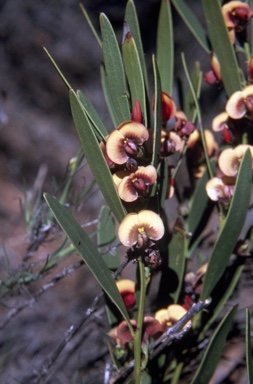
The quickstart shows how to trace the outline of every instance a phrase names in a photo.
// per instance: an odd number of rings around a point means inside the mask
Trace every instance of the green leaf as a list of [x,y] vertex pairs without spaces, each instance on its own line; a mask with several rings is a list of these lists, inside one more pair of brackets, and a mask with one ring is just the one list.
[[168,251],[168,268],[175,273],[171,273],[171,280],[169,285],[170,289],[170,296],[172,297],[174,303],[177,303],[179,298],[180,293],[183,281],[185,268],[185,256],[187,240],[186,237],[186,233],[184,229],[182,219],[178,218],[175,224],[173,229],[172,238],[169,244]]
[[117,126],[124,121],[130,120],[130,111],[129,104],[127,96],[127,86],[124,71],[122,60],[118,44],[116,39],[115,34],[109,21],[107,17],[103,13],[100,16],[100,22],[102,37],[102,46],[104,63],[105,73],[106,80],[104,85],[106,86],[108,95],[110,100],[108,102],[112,103],[113,112],[113,118]]
[[[98,220],[97,237],[98,250],[102,252],[106,248],[111,246],[116,241],[115,228],[115,223],[113,217],[112,217],[110,208],[107,206],[103,206],[100,211]],[[111,270],[115,270],[119,267],[120,263],[119,254],[116,249],[114,254],[108,251],[103,254],[103,258],[107,266]]]
[[83,106],[79,99],[73,90],[70,90],[70,99],[71,109],[74,121],[79,137],[83,150],[92,173],[108,205],[118,221],[121,222],[125,215],[125,210],[118,195],[113,182],[110,170],[106,162],[92,127],[86,114]]
[[100,47],[102,47],[102,43],[101,40],[98,35],[90,18],[85,8],[81,3],[80,6],[80,7],[85,18],[90,28]]
[[224,283],[226,284],[222,284],[222,293],[221,297],[219,297],[215,296],[215,299],[220,299],[216,305],[215,307],[212,315],[207,322],[204,327],[199,336],[200,339],[205,336],[205,335],[207,331],[217,318],[220,313],[224,308],[232,294],[233,294],[241,276],[241,274],[244,268],[244,265],[239,265],[235,270],[232,275],[228,276],[230,280],[228,286],[225,281]]
[[191,32],[199,43],[204,49],[207,53],[210,53],[209,43],[207,37],[207,36],[202,26],[199,21],[195,15],[189,7],[184,0],[172,0],[173,5]]
[[202,3],[205,15],[208,32],[212,47],[213,52],[217,55],[221,68],[221,75],[224,86],[228,96],[230,96],[236,91],[241,90],[240,71],[234,50],[229,38],[227,27],[226,27],[222,13],[220,4],[218,0],[202,0]]
[[47,55],[51,61],[58,73],[69,90],[70,88],[71,90],[71,86],[63,74],[53,58],[45,47],[44,48],[44,49]]
[[130,28],[131,33],[134,39],[138,53],[139,58],[143,76],[145,84],[145,86],[147,94],[148,94],[148,79],[146,66],[143,48],[138,19],[134,2],[132,0],[128,0],[125,12],[125,20],[128,24]]
[[237,178],[237,180],[233,198],[223,226],[220,231],[213,248],[213,251],[208,264],[208,268],[204,279],[203,288],[201,294],[201,301],[209,296],[224,272],[239,236],[245,221],[247,214],[250,200],[252,176],[252,164],[249,150],[248,149],[243,158]]
[[156,54],[157,66],[158,66],[161,79],[161,84],[162,90],[166,92],[170,95],[172,95],[173,88],[174,72],[174,50],[173,31],[173,27],[170,2],[162,0],[161,3],[159,17],[158,21],[156,49]]
[[110,90],[107,77],[105,72],[105,68],[103,64],[101,64],[100,69],[101,82],[104,95],[107,106],[108,109],[112,120],[115,127],[119,126],[118,125],[117,113],[116,113],[113,102],[110,92]]
[[118,290],[115,282],[112,276],[100,254],[98,253],[96,248],[84,230],[75,219],[55,198],[48,194],[43,195],[47,203],[54,215],[57,221],[84,261],[102,288],[114,303],[121,313],[125,320],[129,323],[129,317],[122,298]]
[[250,317],[250,313],[247,307],[246,310],[246,365],[248,377],[248,383],[253,383],[253,368],[252,355],[251,338],[251,334]]
[[[190,87],[186,90],[184,86],[182,90],[183,92],[183,110],[185,113],[189,121],[195,122],[197,113],[194,99]],[[192,70],[191,76],[191,80],[193,88],[195,91],[197,97],[199,100],[200,94],[202,81],[203,73],[204,72],[200,71],[200,66],[199,62],[195,62],[193,72]]]
[[95,132],[100,140],[105,136],[109,135],[105,126],[99,116],[96,110],[91,102],[88,98],[82,91],[78,90],[77,92],[77,96],[81,102],[90,121],[94,127],[95,131]]
[[159,71],[155,58],[154,54],[152,58],[154,77],[155,88],[154,93],[154,137],[153,144],[152,161],[152,165],[157,168],[159,161],[160,154],[161,138],[162,115],[162,101],[161,97],[162,97],[161,83],[160,78]]
[[168,165],[166,159],[162,159],[159,164],[158,169],[157,167],[157,172],[159,183],[156,184],[154,190],[152,190],[153,197],[156,193],[158,193],[159,198],[160,206],[163,210],[165,207],[165,203],[168,197],[169,173],[168,175]]
[[198,369],[193,379],[190,384],[207,384],[211,378],[219,361],[224,345],[226,339],[229,331],[231,327],[237,308],[233,307],[226,315],[221,322],[217,328],[212,338],[211,339],[202,359]]
[[122,45],[122,51],[125,70],[130,90],[131,100],[133,109],[135,99],[137,99],[140,103],[143,114],[144,120],[144,125],[147,125],[146,97],[144,80],[143,76],[142,69],[136,45],[130,31],[125,35],[125,39]]
[[[195,187],[194,192],[189,202],[189,215],[187,221],[187,232],[194,234],[200,223],[205,211],[207,208],[210,201],[205,188],[206,184],[209,179],[208,170],[206,169],[201,179],[198,180]],[[211,163],[212,171],[215,167],[215,163],[213,160]]]

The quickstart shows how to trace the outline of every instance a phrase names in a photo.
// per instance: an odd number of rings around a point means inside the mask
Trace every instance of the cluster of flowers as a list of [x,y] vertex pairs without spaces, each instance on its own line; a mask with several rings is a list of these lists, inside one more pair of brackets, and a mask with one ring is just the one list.
[[[143,323],[143,329],[142,342],[145,343],[151,337],[154,339],[158,338],[163,333],[172,325],[185,315],[186,311],[187,312],[185,308],[177,304],[171,304],[167,308],[163,308],[157,311],[154,316],[144,316]],[[121,295],[125,303],[127,309],[130,313],[133,311],[135,304],[135,299],[134,295],[135,291],[135,285],[134,281],[127,279],[123,279],[118,281],[117,282],[117,286]],[[132,342],[132,336],[130,332],[126,321],[122,321],[118,326],[110,330],[108,334],[112,339],[114,339],[118,347],[126,349],[128,345]],[[135,319],[131,319],[130,321],[134,330],[137,327],[137,323]]]
[[[136,99],[132,113],[132,120],[123,122],[113,131],[106,138],[106,142],[101,142],[100,146],[104,154],[106,160],[111,170],[114,183],[119,195],[129,212],[120,224],[119,229],[119,238],[124,246],[138,248],[138,256],[143,255],[145,263],[152,268],[156,268],[161,262],[159,252],[154,249],[155,242],[163,237],[164,231],[164,226],[162,221],[158,214],[150,210],[145,209],[136,213],[136,207],[140,206],[139,201],[145,201],[149,197],[150,187],[157,181],[157,171],[155,167],[150,164],[154,133],[153,129],[149,129],[144,126],[142,113],[139,101]],[[177,111],[176,105],[174,101],[166,92],[162,92],[162,123],[160,157],[163,158],[182,151],[185,144],[195,128],[193,124],[187,120],[186,115],[181,111]],[[168,121],[174,123],[173,129],[169,130],[165,128]]]
[[[222,6],[222,12],[225,23],[227,27],[231,43],[235,45],[236,37],[236,33],[242,32],[247,26],[253,14],[248,4],[244,3],[240,1],[230,1],[230,2]],[[211,70],[205,74],[205,79],[207,83],[212,84],[222,81],[221,74],[220,65],[216,55],[212,52],[211,59]],[[253,56],[249,61],[249,75],[250,81],[253,81]]]
[[[224,142],[233,146],[222,151],[218,159],[218,164],[220,171],[217,176],[209,180],[206,186],[206,190],[208,195],[212,200],[221,202],[223,205],[228,206],[233,195],[235,186],[236,178],[242,158],[246,150],[250,149],[252,160],[253,158],[253,146],[248,144],[240,144],[244,134],[247,134],[247,143],[251,142],[250,133],[253,117],[253,85],[247,85],[243,90],[234,92],[228,100],[224,111],[214,118],[212,124],[212,128],[214,132],[222,132],[222,137]],[[222,7],[222,11],[226,26],[227,26],[232,43],[235,44],[235,34],[244,30],[253,15],[249,5],[238,1],[231,1]],[[219,63],[216,56],[213,54],[211,63],[212,67],[212,71],[208,72],[205,77],[206,81],[211,84],[217,81],[222,81]],[[248,64],[248,72],[249,84],[253,79],[253,57],[251,57]]]
[[[121,242],[125,247],[132,248],[127,252],[135,258],[141,258],[144,263],[152,269],[156,269],[161,263],[160,253],[156,248],[156,242],[163,237],[165,230],[163,221],[158,214],[151,210],[147,209],[138,210],[147,200],[150,194],[150,188],[157,180],[157,170],[151,163],[151,159],[154,135],[154,130],[146,128],[143,123],[143,118],[140,103],[136,99],[132,113],[132,120],[123,122],[106,137],[106,142],[101,142],[100,146],[111,170],[114,183],[119,195],[128,213],[119,225],[118,235]],[[174,100],[166,92],[162,92],[162,122],[160,156],[162,159],[174,154],[182,152],[195,128],[182,111],[178,111]],[[186,311],[182,306],[175,306],[181,310],[174,312],[173,306],[168,309],[164,309],[163,315],[145,316],[143,322],[143,343],[150,337],[157,337],[173,322],[183,315]],[[128,280],[120,280],[116,283],[130,314],[134,310],[135,304],[135,282]],[[128,344],[132,342],[132,337],[126,322],[122,321],[117,327],[111,330],[109,334],[122,348],[126,348]],[[134,330],[137,326],[136,320],[132,319],[131,323]],[[191,144],[192,148],[199,139],[198,134]],[[168,126],[173,127],[168,130]]]
[[[122,122],[100,145],[112,174],[116,189],[126,208],[128,213],[119,225],[118,235],[122,244],[131,249],[135,258],[141,257],[147,266],[156,269],[161,263],[161,258],[159,252],[156,248],[156,242],[162,238],[165,231],[163,221],[157,213],[147,209],[136,211],[149,196],[151,186],[157,182],[157,169],[151,164],[151,158],[154,135],[153,129],[145,127],[139,101],[135,100],[131,121]],[[209,180],[206,186],[207,195],[213,200],[228,206],[234,193],[235,183],[241,160],[245,152],[249,147],[253,160],[253,146],[246,144],[238,144],[235,138],[235,127],[237,121],[253,120],[253,85],[249,85],[241,91],[235,92],[227,102],[226,111],[213,119],[212,129],[216,132],[223,132],[223,141],[228,144],[233,144],[233,147],[224,149],[218,157],[219,147],[210,130],[204,130],[207,152],[209,157],[215,155],[218,159],[219,170],[216,177]],[[187,146],[186,156],[195,177],[201,177],[204,169],[203,164],[204,160],[202,140],[200,134],[182,111],[178,111],[174,100],[166,92],[162,92],[162,121],[160,158],[165,158],[176,153],[182,153]],[[161,335],[169,327],[186,313],[187,307],[174,304],[155,312],[154,316],[144,316],[142,342],[146,342],[151,336],[154,340]],[[253,14],[249,6],[239,1],[231,1],[222,7],[222,11],[232,44],[235,43],[236,33],[244,30]],[[117,281],[118,288],[130,315],[135,309],[135,282],[124,279]],[[124,349],[132,342],[132,336],[126,321],[123,321],[109,332],[109,336],[113,338],[118,346]],[[191,273],[186,275],[185,281],[189,286],[190,291],[198,294],[201,290],[204,275],[208,264],[204,264],[196,274]],[[220,67],[217,57],[213,53],[211,62],[212,70],[205,75],[206,81],[211,84],[222,81]],[[249,66],[249,83],[253,78],[253,57]],[[171,176],[168,197],[172,197],[174,190]],[[131,324],[134,330],[138,327],[136,320],[132,319]]]

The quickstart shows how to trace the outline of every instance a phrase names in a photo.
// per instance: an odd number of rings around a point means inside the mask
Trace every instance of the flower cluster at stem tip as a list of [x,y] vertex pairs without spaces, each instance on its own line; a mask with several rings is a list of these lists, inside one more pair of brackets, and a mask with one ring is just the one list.
[[[222,133],[222,142],[229,146],[222,151],[218,158],[218,165],[219,169],[216,175],[207,182],[206,187],[206,192],[211,200],[220,202],[223,206],[228,207],[234,192],[236,180],[242,158],[248,148],[251,154],[253,169],[253,146],[249,144],[252,140],[253,104],[253,55],[248,60],[248,83],[244,88],[233,93],[228,99],[224,111],[213,118],[212,125],[212,130],[216,133]],[[232,44],[235,44],[237,36],[247,27],[253,15],[253,13],[249,5],[240,1],[231,1],[222,6],[222,13],[229,35]],[[205,74],[205,80],[210,84],[217,82],[222,82],[222,78],[219,61],[215,54],[211,55],[211,64],[212,70]]]
[[[145,127],[140,101],[135,99],[131,115],[132,120],[122,122],[119,126],[115,129],[100,143],[100,147],[104,155],[106,161],[111,171],[114,184],[120,198],[125,206],[128,213],[120,224],[118,234],[122,244],[134,250],[138,249],[138,257],[141,256],[146,264],[152,269],[158,268],[161,263],[161,258],[159,252],[156,248],[156,242],[161,239],[165,231],[163,222],[157,213],[148,209],[143,209],[138,212],[138,207],[145,208],[148,204],[152,187],[157,181],[157,170],[151,162],[153,148],[154,134],[154,129]],[[176,153],[181,154],[195,128],[194,124],[188,120],[184,112],[177,109],[176,105],[172,97],[162,90],[161,97],[161,103],[162,117],[160,156],[161,160]],[[174,191],[173,184],[173,180],[169,180],[167,197],[172,197]],[[153,109],[154,107],[154,97],[153,99]]]

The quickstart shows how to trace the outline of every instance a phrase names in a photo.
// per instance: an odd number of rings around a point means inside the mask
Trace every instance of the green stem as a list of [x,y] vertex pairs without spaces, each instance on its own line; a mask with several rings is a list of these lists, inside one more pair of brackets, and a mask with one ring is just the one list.
[[181,58],[182,56],[182,61],[184,69],[192,94],[196,109],[197,115],[198,120],[200,128],[200,132],[203,148],[209,176],[211,179],[213,176],[213,174],[208,153],[207,148],[202,121],[201,114],[200,110],[197,96],[192,83],[186,63],[184,54],[182,53]]
[[175,168],[173,174],[172,179],[175,179],[177,173],[181,165],[185,154],[187,150],[187,143],[185,140],[184,145],[182,152]]
[[137,324],[137,328],[134,337],[134,358],[135,362],[134,369],[134,376],[135,384],[140,384],[141,380],[141,347],[142,337],[143,325],[144,311],[146,292],[147,285],[146,281],[145,272],[145,267],[143,262],[140,257],[138,267],[139,265],[140,281],[140,293],[138,309]]

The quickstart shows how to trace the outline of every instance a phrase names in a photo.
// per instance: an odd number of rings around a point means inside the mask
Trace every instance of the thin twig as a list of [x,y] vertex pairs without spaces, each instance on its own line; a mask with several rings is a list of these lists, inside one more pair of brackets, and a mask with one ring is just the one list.
[[60,273],[55,276],[52,280],[42,285],[40,289],[34,293],[32,299],[29,300],[16,307],[11,309],[8,313],[4,320],[0,323],[0,329],[2,329],[7,325],[10,320],[16,316],[23,310],[28,307],[30,307],[34,304],[35,300],[39,297],[49,289],[53,287],[60,281],[65,277],[71,275],[73,272],[84,264],[83,260],[81,260],[77,263],[72,265],[65,269]]
[[[55,350],[49,360],[45,361],[41,368],[35,372],[36,377],[34,379],[33,384],[39,384],[40,380],[47,377],[49,370],[56,361],[65,347],[72,338],[76,335],[83,325],[97,309],[97,306],[104,294],[102,290],[95,298],[92,303],[90,307],[86,310],[84,315],[80,321],[76,324],[72,324],[66,332],[66,335],[62,341]],[[124,268],[126,267],[130,260],[127,255],[124,260],[119,267],[113,274],[114,279],[119,275],[120,275]]]

